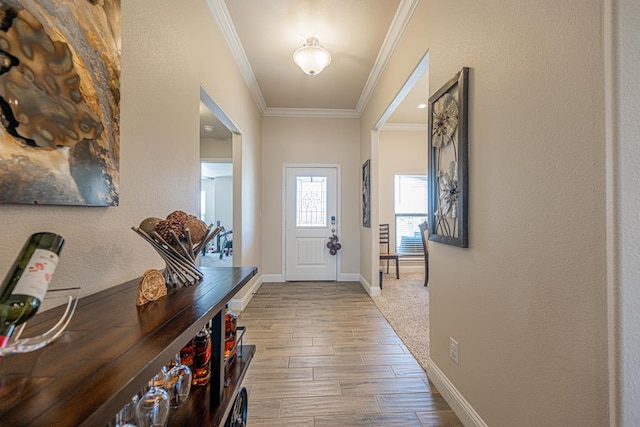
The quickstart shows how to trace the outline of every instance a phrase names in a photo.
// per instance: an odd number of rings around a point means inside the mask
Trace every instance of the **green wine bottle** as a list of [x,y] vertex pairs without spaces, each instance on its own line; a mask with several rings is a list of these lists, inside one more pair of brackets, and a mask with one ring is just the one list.
[[0,290],[0,349],[7,345],[16,326],[22,324],[36,313],[47,291],[50,282],[57,265],[60,253],[64,243],[64,237],[47,231],[33,234],[25,244],[3,281]]

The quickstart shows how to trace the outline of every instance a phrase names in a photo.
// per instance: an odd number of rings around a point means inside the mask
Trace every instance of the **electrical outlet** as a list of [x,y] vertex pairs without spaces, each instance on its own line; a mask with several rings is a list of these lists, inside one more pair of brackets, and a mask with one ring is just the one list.
[[450,338],[450,358],[457,364],[459,364],[459,351],[458,342],[451,337]]

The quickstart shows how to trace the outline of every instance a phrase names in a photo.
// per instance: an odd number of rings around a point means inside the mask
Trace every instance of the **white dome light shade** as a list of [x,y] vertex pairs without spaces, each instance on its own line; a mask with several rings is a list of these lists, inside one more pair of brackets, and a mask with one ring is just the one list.
[[329,52],[320,46],[317,38],[313,37],[309,37],[303,46],[294,52],[293,57],[294,62],[307,74],[313,76],[320,73],[325,67],[331,63],[331,56]]

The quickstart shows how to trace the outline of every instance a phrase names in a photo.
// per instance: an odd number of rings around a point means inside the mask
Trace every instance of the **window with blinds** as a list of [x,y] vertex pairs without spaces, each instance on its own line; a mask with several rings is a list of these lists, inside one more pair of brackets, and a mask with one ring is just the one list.
[[396,253],[400,255],[422,255],[423,251],[420,233],[419,224],[427,220],[427,175],[395,175],[395,237]]

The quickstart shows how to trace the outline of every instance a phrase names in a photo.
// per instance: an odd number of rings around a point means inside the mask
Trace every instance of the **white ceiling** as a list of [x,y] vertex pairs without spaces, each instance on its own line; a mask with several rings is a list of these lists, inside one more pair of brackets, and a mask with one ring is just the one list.
[[[258,106],[264,115],[322,117],[359,117],[363,110],[416,5],[418,0],[207,0]],[[310,36],[317,37],[321,45],[332,54],[332,63],[319,74],[314,76],[305,75],[292,61],[292,54]],[[387,122],[420,125],[426,124],[426,110],[418,110],[417,105],[427,102],[428,94],[426,75],[416,85]],[[205,107],[201,125],[223,126]],[[212,137],[211,133],[201,130],[202,137]]]
[[[355,109],[397,9],[400,0],[225,0],[228,11],[265,102],[267,108],[286,108]],[[305,75],[293,61],[292,54],[311,36],[317,37],[321,45],[332,54],[332,63],[322,72],[315,76]]]
[[231,138],[231,131],[205,106],[203,102],[200,102],[200,138],[206,138],[227,139]]

